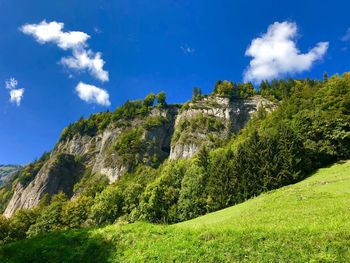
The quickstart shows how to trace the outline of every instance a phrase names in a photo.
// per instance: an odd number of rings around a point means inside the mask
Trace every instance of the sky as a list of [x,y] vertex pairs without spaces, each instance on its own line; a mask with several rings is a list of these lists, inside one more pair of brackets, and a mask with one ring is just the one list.
[[112,111],[127,100],[144,98],[150,92],[166,91],[168,103],[181,103],[191,99],[192,87],[201,87],[204,93],[211,92],[216,80],[250,81],[254,83],[267,79],[294,77],[299,78],[308,77],[321,79],[325,71],[329,74],[342,73],[349,70],[350,56],[350,1],[331,1],[291,0],[287,1],[201,0],[186,1],[182,0],[117,0],[113,1],[103,0],[87,1],[73,0],[0,0],[0,164],[27,164],[53,148],[63,128],[70,123],[94,113],[108,110]]

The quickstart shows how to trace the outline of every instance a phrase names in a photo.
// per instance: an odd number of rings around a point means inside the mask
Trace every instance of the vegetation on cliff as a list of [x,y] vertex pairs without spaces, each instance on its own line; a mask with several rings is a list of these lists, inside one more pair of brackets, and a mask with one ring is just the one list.
[[348,207],[350,180],[350,161],[320,170],[303,182],[272,191],[238,205],[222,210],[182,223],[169,226],[144,223],[136,223],[128,224],[122,221],[116,224],[100,228],[87,228],[80,230],[73,230],[56,232],[13,243],[0,247],[0,256],[1,262],[34,262],[39,260],[48,262],[188,262],[346,262],[350,260],[349,240],[350,226],[348,218]]
[[[165,161],[154,167],[150,162],[143,162],[140,153],[144,148],[143,133],[144,127],[124,127],[124,132],[116,142],[112,151],[116,152],[133,165],[133,169],[114,183],[108,186],[101,181],[95,191],[84,191],[84,185],[89,186],[89,178],[97,178],[92,173],[82,177],[85,183],[78,182],[76,188],[82,189],[78,197],[70,199],[61,194],[53,197],[32,210],[19,211],[9,219],[2,218],[0,224],[3,229],[7,229],[12,223],[14,230],[17,221],[23,223],[16,234],[4,231],[3,242],[63,229],[67,229],[108,224],[122,220],[130,222],[141,220],[157,223],[174,223],[186,220],[239,203],[268,191],[300,181],[317,169],[341,160],[350,159],[350,74],[346,73],[342,76],[336,75],[323,81],[300,80],[272,82],[264,82],[258,91],[251,90],[251,84],[240,85],[225,81],[217,83],[212,96],[221,96],[236,100],[259,93],[264,96],[270,97],[279,102],[279,107],[270,114],[261,107],[242,131],[223,144],[216,144],[216,149],[203,147],[193,159]],[[153,123],[161,125],[160,119],[155,121],[146,113],[153,107],[154,98],[158,99],[158,108],[170,107],[165,102],[165,95],[148,95],[145,101],[128,102],[113,113],[103,113],[110,121],[109,125],[117,125],[121,121],[125,122],[136,117],[147,119],[148,127],[152,127]],[[190,133],[195,129],[206,130],[210,133],[219,130],[223,124],[215,120],[200,117],[180,123],[183,131]],[[61,140],[68,140],[81,131],[81,127],[94,127],[105,122],[94,115],[90,118],[78,121],[85,125],[72,126],[62,134]],[[196,99],[203,95],[197,90]]]

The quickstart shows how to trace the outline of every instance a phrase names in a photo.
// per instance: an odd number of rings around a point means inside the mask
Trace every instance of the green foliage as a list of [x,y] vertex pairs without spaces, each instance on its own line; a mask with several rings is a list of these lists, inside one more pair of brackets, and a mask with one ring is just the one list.
[[40,215],[36,221],[35,224],[31,225],[27,233],[28,236],[31,237],[41,234],[62,229],[65,224],[64,219],[62,216],[62,211],[66,201],[68,200],[66,196],[62,193],[53,196],[49,206],[46,207],[42,210]]
[[88,218],[90,214],[91,208],[93,204],[93,198],[82,195],[80,195],[75,198],[69,202],[66,202],[62,208],[61,217],[62,215],[63,221],[63,225],[68,228],[72,229],[75,228],[83,227]]
[[[137,117],[143,117],[147,115],[153,107],[156,96],[152,93],[148,94],[144,100],[127,101],[125,104],[117,108],[113,113],[108,111],[102,113],[92,114],[89,118],[85,119],[81,117],[78,121],[71,124],[66,128],[63,131],[60,137],[59,141],[64,141],[72,139],[75,135],[88,136],[94,136],[98,133],[106,129],[110,124],[114,123],[120,127],[125,127],[129,126],[128,120],[129,121]],[[157,99],[159,95],[161,103],[159,102],[160,105],[165,106],[165,93],[159,93],[157,96]]]
[[192,133],[204,133],[202,132],[209,133],[222,132],[225,128],[225,124],[221,119],[208,115],[199,114],[190,119],[182,118],[179,123],[176,131],[173,136],[172,141],[173,143],[180,142],[185,142],[189,139],[194,139],[190,137]]
[[94,198],[98,192],[99,193],[105,189],[108,184],[109,180],[108,180],[107,176],[99,174],[98,173],[94,174],[90,171],[92,170],[86,170],[84,174],[79,182],[74,185],[73,193],[77,193]]
[[291,96],[293,89],[297,82],[290,78],[287,80],[274,80],[270,82],[266,81],[262,81],[259,87],[259,94],[264,97],[271,100],[280,100],[285,99]]
[[178,221],[177,220],[178,215],[177,210],[177,202],[179,198],[181,183],[185,173],[187,163],[184,161],[180,161],[176,162],[171,162],[166,165],[161,169],[160,176],[153,182],[148,185],[145,190],[141,198],[140,207],[141,219],[147,220],[151,222],[165,223]]
[[22,169],[16,174],[14,175],[13,180],[16,180],[16,178],[20,184],[24,187],[26,187],[35,177],[44,164],[49,158],[50,157],[50,153],[44,153],[38,160],[33,162],[26,166]]
[[122,193],[119,189],[111,185],[104,190],[96,196],[95,201],[91,209],[91,218],[98,224],[110,224],[114,222],[118,217],[122,215],[123,202],[123,198]]
[[207,185],[208,178],[208,174],[203,167],[197,165],[193,163],[186,169],[183,179],[181,183],[181,189],[178,202],[179,218],[182,221],[194,218],[207,212],[207,199],[205,190]]
[[202,98],[203,95],[202,92],[201,88],[195,87],[194,86],[192,93],[192,100],[194,101]]
[[148,117],[147,117],[143,125],[144,129],[147,130],[151,130],[151,129],[156,127],[160,127],[169,121],[168,120],[168,119],[162,116],[150,116]]
[[302,182],[267,193],[241,204],[185,222],[170,226],[145,223],[123,224],[116,224],[104,227],[54,233],[5,245],[0,247],[0,262],[35,262],[38,258],[46,262],[350,262],[350,223],[348,219],[349,206],[350,168],[350,162],[323,169]]
[[130,129],[123,132],[118,138],[113,147],[112,151],[117,153],[118,155],[124,163],[133,167],[136,167],[140,162],[140,157],[142,149],[142,138],[143,132],[144,132],[142,128],[133,128],[135,129]]
[[166,95],[164,91],[159,92],[156,96],[156,97],[158,104],[159,107],[165,107],[166,105]]
[[134,101],[128,101],[122,106],[116,109],[114,113],[113,114],[113,120],[116,121],[127,120],[131,120],[139,116],[144,116],[148,113],[149,109],[149,107],[145,105],[142,100],[136,100]]
[[11,184],[7,184],[0,187],[0,214],[2,214],[5,210],[12,196],[14,191]]
[[[81,177],[80,161],[70,155],[57,156],[54,172],[61,175],[73,174],[74,180],[80,179],[74,190],[81,196],[69,201],[61,195],[54,198],[49,205],[42,204],[39,211],[26,211],[14,217],[19,219],[12,221],[0,217],[1,240],[6,241],[20,239],[27,235],[32,236],[61,229],[85,227],[91,225],[109,224],[123,219],[128,221],[145,220],[156,223],[173,223],[193,218],[203,214],[239,203],[268,191],[300,181],[317,169],[340,160],[350,158],[350,74],[327,78],[327,81],[297,80],[262,82],[259,91],[261,95],[280,101],[277,109],[270,114],[261,107],[241,132],[220,148],[209,150],[203,146],[194,159],[188,160],[164,162],[158,169],[151,169],[152,163],[145,161],[147,152],[152,153],[153,142],[149,143],[143,139],[147,130],[163,125],[167,120],[162,117],[148,117],[136,128],[125,128],[111,149],[111,153],[133,168],[128,173],[109,186],[106,178],[88,171]],[[177,132],[172,136],[173,143],[185,143],[202,142],[198,135],[202,133],[209,134],[209,139],[204,141],[204,146],[219,138],[226,127],[221,119],[200,114],[189,119],[183,119],[178,122]],[[112,120],[121,125],[136,117],[146,116],[154,103],[154,96],[150,95],[143,101],[128,102],[113,113]],[[240,84],[225,81],[217,83],[214,91],[215,95],[231,98],[247,98],[254,95],[255,91],[250,83]],[[22,178],[33,178],[40,168],[40,160],[26,171],[29,175]],[[8,188],[1,188],[0,197],[8,200]],[[158,107],[165,106],[165,95],[161,100],[157,94]],[[240,216],[247,220],[255,216]],[[21,179],[21,172],[15,178]],[[260,223],[253,220],[251,225]]]
[[103,130],[111,123],[112,117],[112,113],[107,111],[107,112],[95,114],[92,114],[89,118],[85,119],[81,117],[77,122],[71,124],[66,128],[63,131],[59,140],[60,141],[65,141],[71,139],[76,135],[78,134],[82,136],[86,135],[89,136],[94,136],[96,135],[98,131],[102,131]]
[[38,210],[36,209],[32,210],[18,210],[10,219],[10,232],[9,234],[13,240],[18,240],[26,238],[26,234],[29,229],[31,225],[35,224],[36,220],[38,217]]
[[253,96],[257,93],[256,92],[252,83],[238,83],[238,84],[231,81],[226,81],[228,80],[220,81],[220,80],[216,82],[213,93],[214,95],[222,97],[226,97],[232,99],[245,99]]
[[156,97],[154,93],[149,93],[151,94],[148,94],[145,98],[143,102],[146,107],[153,107],[154,103]]

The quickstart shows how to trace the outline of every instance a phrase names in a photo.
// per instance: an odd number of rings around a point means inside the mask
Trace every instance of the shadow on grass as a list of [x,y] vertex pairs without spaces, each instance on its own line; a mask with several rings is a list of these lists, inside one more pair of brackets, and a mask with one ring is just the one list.
[[11,243],[0,247],[0,262],[48,262],[107,262],[109,256],[112,251],[112,244],[101,237],[95,235],[91,236],[91,231],[87,230],[80,230],[78,231],[70,231],[51,233],[43,236],[39,236],[35,238]]

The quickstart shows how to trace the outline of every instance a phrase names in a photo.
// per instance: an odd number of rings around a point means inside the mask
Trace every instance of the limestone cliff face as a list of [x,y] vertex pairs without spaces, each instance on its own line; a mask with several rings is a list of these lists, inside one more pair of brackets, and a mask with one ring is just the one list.
[[[45,194],[53,195],[62,191],[69,197],[73,196],[73,186],[83,174],[84,170],[88,169],[97,174],[106,175],[111,183],[130,170],[133,164],[129,162],[125,161],[125,156],[121,156],[115,148],[116,142],[129,131],[139,130],[140,141],[142,146],[137,153],[138,157],[130,156],[135,162],[152,166],[157,166],[168,157],[170,149],[170,143],[177,111],[177,107],[171,107],[165,110],[155,108],[148,116],[143,119],[136,119],[132,121],[125,127],[109,127],[102,132],[92,137],[85,135],[75,135],[72,139],[58,143],[53,150],[49,159],[34,178],[34,180],[24,187],[19,183],[15,186],[14,193],[4,213],[5,216],[9,217],[18,209],[32,208],[37,204]],[[81,165],[80,170],[76,170],[72,165],[68,168],[68,164],[57,166],[57,158],[63,155],[72,157],[72,162],[78,157],[80,162],[75,165]],[[153,120],[161,120],[153,125],[147,124]]]
[[72,196],[73,186],[76,183],[83,168],[79,163],[77,163],[73,155],[67,154],[53,154],[49,160],[44,165],[34,179],[27,187],[23,187],[19,182],[15,187],[14,193],[4,213],[6,217],[10,216],[18,209],[26,209],[34,207],[41,199],[46,194],[52,195],[61,192],[63,192],[69,196]]
[[228,138],[234,133],[238,133],[244,126],[250,118],[252,114],[256,112],[260,106],[271,112],[275,107],[273,103],[259,96],[255,96],[245,100],[229,100],[228,98],[216,97],[208,97],[196,102],[191,102],[177,117],[175,123],[175,134],[171,146],[171,150],[169,158],[173,160],[178,159],[191,158],[196,154],[202,145],[211,146],[217,141],[223,140]]
[[[74,196],[73,187],[81,178],[85,171],[88,170],[95,174],[106,175],[111,184],[124,174],[132,170],[135,165],[141,164],[156,167],[168,158],[173,159],[190,158],[196,154],[202,145],[215,146],[219,142],[229,138],[233,133],[237,133],[245,124],[254,112],[261,106],[271,111],[274,106],[271,102],[257,96],[250,99],[233,101],[226,98],[214,97],[207,97],[183,106],[180,111],[178,107],[170,106],[165,109],[154,108],[147,116],[134,119],[121,126],[113,123],[102,131],[93,136],[83,135],[78,134],[69,139],[59,142],[53,150],[49,158],[36,175],[34,179],[25,187],[18,183],[14,186],[14,193],[3,215],[10,217],[17,209],[31,208],[38,204],[45,194],[52,195],[62,191],[70,197]],[[139,141],[137,148],[130,140],[130,149],[119,149],[120,141],[129,139],[129,137]]]

